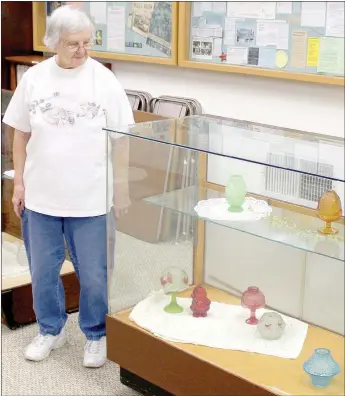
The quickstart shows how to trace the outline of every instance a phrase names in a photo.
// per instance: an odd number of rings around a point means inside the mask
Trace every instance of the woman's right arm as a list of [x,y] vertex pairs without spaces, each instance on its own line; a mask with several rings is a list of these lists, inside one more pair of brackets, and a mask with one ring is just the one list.
[[23,176],[26,158],[26,147],[29,140],[31,136],[31,133],[23,132],[19,130],[15,129],[14,136],[13,145],[13,149],[14,177],[14,191],[12,201],[15,213],[19,218],[25,205],[25,191],[24,187]]

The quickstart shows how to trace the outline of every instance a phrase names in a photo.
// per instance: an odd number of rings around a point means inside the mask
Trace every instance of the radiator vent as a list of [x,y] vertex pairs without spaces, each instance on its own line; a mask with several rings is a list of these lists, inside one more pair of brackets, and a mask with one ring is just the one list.
[[[332,180],[324,179],[318,176],[314,176],[266,166],[265,188],[267,192],[277,193],[302,199],[309,201],[316,202],[324,192],[332,189],[333,185]],[[305,160],[297,159],[292,155],[284,155],[268,153],[268,164],[295,169],[299,169],[306,172],[313,173],[317,172],[321,175],[331,177],[333,176],[333,165],[323,164]]]

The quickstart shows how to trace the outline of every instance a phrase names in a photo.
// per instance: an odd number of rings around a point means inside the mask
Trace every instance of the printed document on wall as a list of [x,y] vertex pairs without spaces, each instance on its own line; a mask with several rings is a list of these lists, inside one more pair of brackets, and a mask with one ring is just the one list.
[[227,16],[234,18],[244,18],[267,19],[275,19],[276,11],[276,2],[227,2]]
[[108,9],[108,16],[107,39],[107,46],[109,50],[118,51],[125,51],[125,7],[119,6],[110,6]]
[[343,38],[322,37],[320,41],[320,50],[319,61],[317,71],[320,73],[326,73],[344,76],[344,45],[345,43]]
[[222,52],[222,39],[220,38],[214,38],[213,43],[213,56],[219,56]]
[[278,21],[258,21],[257,26],[257,31],[256,44],[259,46],[277,46],[278,49],[288,49],[289,35],[289,25],[285,21],[281,21],[277,20]]
[[201,17],[203,14],[202,3],[200,2],[193,2],[193,11],[192,16],[195,17]]
[[326,31],[326,36],[337,37],[344,37],[344,22],[345,24],[344,17],[344,2],[342,1],[340,2],[327,2],[327,8]]
[[301,26],[318,27],[325,27],[326,15],[326,2],[302,2],[301,21]]
[[90,15],[95,23],[98,24],[106,24],[107,22],[107,14],[106,9],[107,3],[105,2],[90,2]]
[[223,14],[226,13],[227,8],[226,7],[226,2],[215,1],[217,2],[213,2],[213,12],[215,13],[219,13]]
[[291,66],[297,68],[304,68],[306,65],[307,47],[307,43],[308,35],[306,31],[294,31],[292,35],[292,47],[291,62]]
[[292,2],[286,2],[278,1],[277,4],[277,8],[276,10],[277,14],[291,14],[292,12]]
[[236,65],[247,65],[248,61],[248,48],[242,47],[244,48],[232,47],[234,48],[228,47],[227,50],[227,63],[228,63]]
[[236,29],[236,19],[230,18],[225,18],[224,37],[224,46],[230,46],[235,45]]
[[307,67],[317,67],[319,59],[320,43],[320,38],[311,37],[309,38],[308,39],[308,46],[307,63]]

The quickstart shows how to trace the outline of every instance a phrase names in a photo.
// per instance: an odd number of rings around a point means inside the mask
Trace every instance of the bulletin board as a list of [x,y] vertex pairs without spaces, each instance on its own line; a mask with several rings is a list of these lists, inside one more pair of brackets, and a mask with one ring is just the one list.
[[180,28],[179,37],[185,37],[186,44],[179,52],[179,66],[241,73],[338,85],[344,85],[344,2],[280,2],[197,2],[185,3],[180,10]]
[[[55,8],[65,4],[71,4],[79,6],[88,13],[94,23],[96,32],[94,44],[91,55],[102,58],[112,59],[129,60],[150,63],[155,63],[177,65],[177,2],[156,2],[44,2],[44,31],[47,18]],[[42,3],[34,2],[36,10],[42,13]],[[42,28],[39,36],[43,37],[44,33]]]

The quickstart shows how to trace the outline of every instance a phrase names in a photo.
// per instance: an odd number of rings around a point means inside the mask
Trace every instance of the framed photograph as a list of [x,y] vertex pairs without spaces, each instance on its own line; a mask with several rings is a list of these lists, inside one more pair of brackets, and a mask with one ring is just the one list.
[[102,30],[97,30],[96,33],[95,41],[95,45],[102,45],[103,41],[103,34]]

